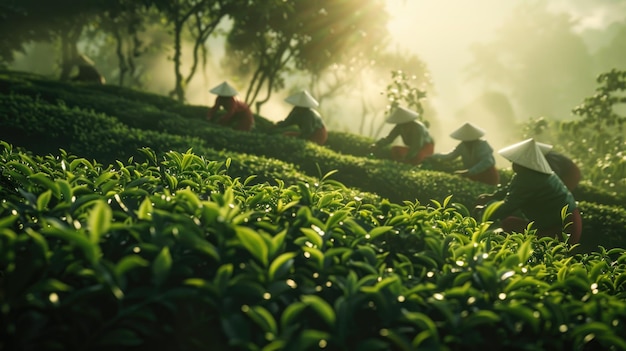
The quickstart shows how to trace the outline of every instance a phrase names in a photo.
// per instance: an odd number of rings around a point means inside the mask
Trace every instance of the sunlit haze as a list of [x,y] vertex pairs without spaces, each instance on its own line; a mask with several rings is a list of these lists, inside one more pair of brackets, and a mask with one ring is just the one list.
[[[505,24],[514,23],[514,11],[521,5],[532,1],[522,0],[386,0],[389,16],[388,30],[391,36],[391,50],[413,54],[425,63],[433,81],[432,91],[427,91],[429,102],[436,112],[437,124],[442,127],[433,131],[437,152],[444,152],[456,143],[448,135],[461,123],[460,118],[470,118],[486,130],[490,141],[495,149],[510,143],[509,132],[493,120],[500,118],[492,112],[483,114],[481,99],[487,91],[480,81],[468,79],[467,69],[476,59],[469,50],[472,45],[494,41]],[[575,23],[571,30],[581,37],[590,52],[610,45],[611,39],[604,30],[613,23],[623,22],[626,14],[626,1],[604,0],[549,0],[538,4],[546,4],[547,9],[555,13],[567,13]],[[338,96],[336,100],[324,100],[320,107],[321,112],[327,117],[329,129],[357,133],[364,100],[373,101],[381,100],[379,105],[368,112],[383,123],[386,102],[381,94],[385,87],[373,83],[352,91],[349,96]],[[211,106],[215,97],[207,90],[227,79],[244,95],[247,82],[237,82],[223,75],[220,64],[224,54],[223,38],[210,38],[208,45],[211,57],[204,71],[197,74],[187,87],[187,101],[192,104]],[[166,96],[174,84],[172,61],[163,57],[155,57],[152,61],[144,62],[150,81],[146,89]],[[54,76],[53,65],[36,64],[47,60],[52,49],[44,44],[34,48],[29,47],[27,55],[18,54],[13,68]],[[273,121],[282,120],[292,107],[283,101],[288,91],[273,92],[271,100],[263,106],[262,115]],[[305,84],[290,75],[287,89],[304,88]],[[189,45],[183,53],[182,71],[187,71],[190,64]],[[563,64],[576,64],[576,52],[566,60]],[[469,105],[473,106],[463,117],[459,117],[459,112]],[[593,93],[593,89],[581,92],[583,98]],[[553,42],[548,42],[548,49],[556,49]],[[593,86],[593,78],[583,80]],[[367,73],[359,72],[362,78],[367,78]],[[389,72],[398,68],[389,66]],[[568,84],[558,80],[557,84]],[[528,113],[520,118],[528,118]],[[570,110],[574,105],[567,105]],[[543,52],[536,55],[547,55]]]

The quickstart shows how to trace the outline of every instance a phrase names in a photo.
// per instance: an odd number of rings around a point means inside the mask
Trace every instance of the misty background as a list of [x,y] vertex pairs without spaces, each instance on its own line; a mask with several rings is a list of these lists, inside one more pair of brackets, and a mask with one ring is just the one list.
[[[428,0],[386,0],[389,40],[383,43],[403,64],[386,63],[378,66],[337,69],[337,74],[355,78],[350,84],[328,96],[320,97],[320,110],[330,130],[349,132],[377,138],[384,136],[391,126],[383,124],[388,102],[383,92],[391,80],[390,71],[403,68],[409,75],[416,75],[416,82],[427,94],[424,118],[430,122],[437,152],[446,152],[456,144],[448,135],[465,121],[474,122],[487,131],[486,138],[496,150],[518,140],[520,136],[519,123],[532,118],[572,119],[571,109],[594,93],[596,75],[614,69],[626,69],[626,1],[604,0],[552,0],[548,1],[498,0]],[[208,60],[186,87],[186,103],[211,106],[216,98],[207,90],[225,80],[236,86],[240,93],[246,89],[245,82],[235,79],[228,66],[235,63],[224,50],[224,36],[212,36],[207,40]],[[146,52],[138,61],[143,72],[142,89],[167,95],[173,88],[172,55],[166,32],[149,27],[143,35]],[[59,69],[49,62],[59,55],[53,44],[31,43],[25,52],[17,54],[9,68],[55,76]],[[310,76],[295,72],[288,77],[283,90],[274,93],[259,113],[273,122],[284,119],[292,107],[282,100],[294,90],[310,87]],[[98,51],[98,36],[92,36],[89,41],[81,42],[79,49],[89,55],[110,84],[115,84],[116,63],[112,55]],[[191,43],[183,43],[182,69],[189,69]],[[224,21],[219,26],[225,31],[231,23]],[[498,158],[499,165],[506,164],[503,159]]]

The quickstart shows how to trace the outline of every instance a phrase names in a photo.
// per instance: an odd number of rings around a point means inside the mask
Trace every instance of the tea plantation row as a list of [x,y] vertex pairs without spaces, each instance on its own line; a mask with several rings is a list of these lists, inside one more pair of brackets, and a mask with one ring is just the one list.
[[[150,147],[159,155],[170,150],[184,152],[191,148],[195,153],[214,160],[233,159],[230,175],[244,178],[252,174],[257,175],[257,183],[279,179],[290,185],[307,177],[317,177],[332,171],[337,171],[332,178],[351,188],[376,194],[395,203],[417,200],[426,204],[432,199],[443,199],[452,193],[454,201],[470,208],[476,196],[494,188],[444,173],[407,166],[383,159],[365,158],[371,139],[346,133],[330,133],[328,146],[324,147],[271,133],[270,122],[257,115],[257,130],[250,133],[216,127],[204,121],[207,107],[183,105],[164,97],[111,86],[71,85],[24,73],[4,72],[0,74],[0,124],[0,139],[42,155],[58,153],[60,148],[89,159],[95,159],[105,164],[140,156],[136,151],[143,147]],[[579,251],[586,252],[597,249],[599,244],[606,248],[623,247],[626,242],[626,196],[614,194],[583,184],[574,193],[584,214],[584,236]],[[502,178],[507,179],[511,175],[505,170],[501,170]]]
[[[291,186],[275,179],[271,184],[249,177],[233,178],[229,174],[236,162],[225,155],[170,151],[158,157],[152,149],[141,148],[142,161],[119,161],[109,166],[64,152],[46,156],[33,156],[0,142],[0,274],[0,350],[10,350],[416,350],[626,350],[626,250],[617,248],[573,255],[566,244],[528,234],[504,234],[467,215],[467,208],[450,197],[437,201],[392,203],[373,194],[355,192],[330,179],[335,173],[314,179],[290,169]],[[250,159],[240,155],[240,166]],[[210,161],[213,155],[224,161]]]

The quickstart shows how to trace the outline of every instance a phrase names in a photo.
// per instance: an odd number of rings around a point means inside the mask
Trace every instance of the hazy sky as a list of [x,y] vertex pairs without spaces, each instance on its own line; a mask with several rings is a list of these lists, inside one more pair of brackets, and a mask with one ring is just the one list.
[[[474,89],[465,79],[464,69],[471,61],[469,49],[471,44],[479,42],[490,42],[504,22],[511,19],[513,10],[522,3],[531,0],[386,0],[390,17],[388,28],[396,46],[401,49],[412,52],[425,62],[431,73],[436,96],[430,95],[430,101],[436,109],[440,120],[453,120],[458,109],[476,97],[482,90]],[[550,10],[557,12],[566,12],[579,22],[576,30],[602,29],[613,22],[624,19],[626,14],[626,0],[545,0]],[[454,141],[446,135],[456,127],[452,126],[437,136],[437,152],[441,152],[454,145]],[[481,126],[486,129],[493,146],[499,148],[505,140],[497,140],[499,136],[489,132],[491,125]]]
[[[462,71],[471,59],[468,49],[472,43],[489,41],[504,22],[509,19],[513,10],[520,4],[529,0],[386,0],[391,18],[388,28],[397,45],[414,53],[426,63],[432,74],[437,97],[433,102],[441,118],[453,114],[455,110],[474,96],[466,85]],[[579,21],[578,30],[601,29],[613,22],[624,19],[626,15],[626,0],[546,0],[551,11],[566,12]]]
[[509,15],[510,11],[518,4],[520,0],[404,0],[386,0],[391,18],[388,28],[397,45],[414,53],[426,63],[432,74],[438,98],[435,104],[441,116],[452,113],[451,108],[460,104],[468,98],[468,94],[464,93],[462,69],[470,60],[468,48],[473,43],[490,39],[494,32]]

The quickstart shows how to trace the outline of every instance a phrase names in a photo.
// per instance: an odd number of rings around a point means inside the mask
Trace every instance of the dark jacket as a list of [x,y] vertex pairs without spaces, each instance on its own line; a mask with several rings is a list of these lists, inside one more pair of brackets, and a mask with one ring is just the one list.
[[396,124],[387,136],[377,141],[375,146],[385,146],[391,144],[399,135],[403,142],[409,149],[407,157],[410,158],[418,154],[425,144],[434,142],[426,126],[422,123],[418,121],[411,121],[399,124]]
[[500,207],[493,213],[492,219],[501,219],[510,215],[519,210],[524,214],[527,219],[535,222],[536,229],[544,229],[556,227],[562,225],[561,212],[564,206],[568,206],[567,213],[572,212],[577,206],[574,197],[555,173],[547,174],[528,169],[528,168],[519,167],[520,169],[513,176],[510,182],[507,186],[494,194],[494,199],[503,199],[504,201]]
[[300,129],[300,136],[305,139],[309,139],[315,131],[321,128],[325,127],[321,115],[315,110],[311,108],[295,106],[284,120],[277,123],[277,127],[286,127],[294,125]]

